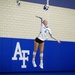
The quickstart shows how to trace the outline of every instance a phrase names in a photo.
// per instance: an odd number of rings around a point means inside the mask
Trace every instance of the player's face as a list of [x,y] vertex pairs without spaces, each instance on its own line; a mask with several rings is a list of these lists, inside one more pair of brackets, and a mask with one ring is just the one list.
[[43,22],[46,27],[48,23],[48,22],[49,21],[45,20]]

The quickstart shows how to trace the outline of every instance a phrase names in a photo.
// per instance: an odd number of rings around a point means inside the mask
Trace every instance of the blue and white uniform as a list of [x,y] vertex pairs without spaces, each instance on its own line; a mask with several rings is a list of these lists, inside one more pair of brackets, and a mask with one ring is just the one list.
[[52,33],[49,27],[44,25],[45,24],[41,23],[41,27],[40,32],[37,38],[43,41],[45,41],[47,38],[47,34],[51,34],[52,36]]

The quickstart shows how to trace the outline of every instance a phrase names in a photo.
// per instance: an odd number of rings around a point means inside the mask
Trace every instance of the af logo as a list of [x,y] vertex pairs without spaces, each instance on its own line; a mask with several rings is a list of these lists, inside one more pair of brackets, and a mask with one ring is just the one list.
[[[29,59],[28,56],[30,53],[30,51],[28,50],[21,50],[21,47],[19,42],[17,42],[15,49],[14,56],[13,54],[12,60],[18,60],[22,60],[23,61],[23,65],[22,63],[21,68],[27,68],[27,66],[25,62],[26,61],[30,60]],[[17,57],[17,55],[19,55],[19,59]],[[28,57],[25,56],[26,54],[27,56]]]

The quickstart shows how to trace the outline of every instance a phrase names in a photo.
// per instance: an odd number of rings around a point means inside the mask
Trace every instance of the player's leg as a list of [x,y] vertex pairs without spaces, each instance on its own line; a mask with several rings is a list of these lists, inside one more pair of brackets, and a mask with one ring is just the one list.
[[44,69],[43,68],[43,54],[44,46],[44,42],[42,43],[40,43],[40,68]]
[[35,62],[36,53],[38,49],[39,43],[38,44],[35,40],[34,43],[34,49],[33,54],[32,63],[34,67],[38,67],[37,66]]
[[34,42],[34,46],[33,57],[34,59],[36,57],[36,53],[38,49],[39,43],[38,44],[35,40]]

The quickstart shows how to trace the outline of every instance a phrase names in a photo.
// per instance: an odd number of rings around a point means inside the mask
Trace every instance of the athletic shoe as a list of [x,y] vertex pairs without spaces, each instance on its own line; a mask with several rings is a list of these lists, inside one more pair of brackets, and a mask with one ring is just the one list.
[[36,61],[32,61],[33,67],[37,67],[36,63],[34,62]]
[[42,63],[39,65],[42,70],[43,68],[43,63]]

